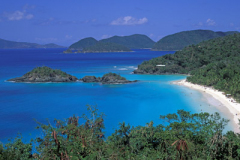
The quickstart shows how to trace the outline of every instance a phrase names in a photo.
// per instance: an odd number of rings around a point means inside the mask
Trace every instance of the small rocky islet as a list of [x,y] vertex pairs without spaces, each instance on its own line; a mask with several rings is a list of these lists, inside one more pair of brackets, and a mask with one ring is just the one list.
[[131,81],[130,81],[125,78],[120,76],[119,74],[113,73],[109,72],[111,73],[108,73],[104,75],[103,76],[103,77],[87,76],[83,77],[81,80],[84,82],[89,82],[87,83],[95,82],[99,82],[103,84],[124,84],[128,83],[137,82],[137,80]]
[[25,74],[21,77],[13,78],[6,81],[17,82],[32,82],[32,83],[36,82],[40,83],[49,82],[74,82],[79,81],[91,83],[89,82],[95,82],[105,84],[124,84],[128,83],[137,82],[136,80],[134,81],[130,81],[123,77],[115,73],[111,73],[111,72],[104,75],[102,76],[104,77],[86,76],[81,79],[78,79],[77,77],[70,75],[58,69],[54,69],[45,66],[41,67],[37,67],[35,68],[31,71]]
[[21,77],[13,78],[14,79],[10,79],[7,81],[20,82],[74,82],[78,80],[77,77],[70,75],[65,72],[62,71],[58,69],[54,69],[44,66],[42,67],[37,67],[35,68],[31,71],[25,74]]

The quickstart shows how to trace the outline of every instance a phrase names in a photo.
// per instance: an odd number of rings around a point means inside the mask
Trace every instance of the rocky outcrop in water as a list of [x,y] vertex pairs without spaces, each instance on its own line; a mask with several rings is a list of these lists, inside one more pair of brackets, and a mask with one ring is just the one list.
[[124,84],[128,83],[137,82],[137,80],[133,81],[130,81],[123,77],[122,77],[119,75],[115,73],[107,73],[109,74],[105,74],[103,77],[87,76],[83,77],[81,80],[84,82],[98,82],[104,84]]
[[31,71],[25,74],[21,77],[13,78],[14,79],[10,79],[7,81],[20,82],[73,82],[79,80],[74,76],[70,75],[65,72],[61,71],[62,70],[53,69],[43,66],[45,67],[39,67],[35,68]]

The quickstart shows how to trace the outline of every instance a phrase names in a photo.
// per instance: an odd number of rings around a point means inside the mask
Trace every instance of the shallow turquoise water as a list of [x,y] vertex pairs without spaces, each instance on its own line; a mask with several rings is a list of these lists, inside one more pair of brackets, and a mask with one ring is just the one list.
[[[136,52],[116,53],[80,54],[68,55],[60,54],[63,50],[0,50],[0,140],[4,141],[7,138],[16,136],[18,132],[22,133],[26,140],[37,136],[41,136],[41,132],[35,130],[36,124],[35,119],[40,122],[47,123],[47,118],[52,125],[54,118],[61,119],[67,118],[75,114],[79,116],[87,112],[86,104],[97,105],[100,112],[105,113],[105,131],[107,136],[114,132],[120,122],[124,121],[134,126],[143,125],[153,120],[156,125],[160,123],[159,115],[164,115],[169,113],[173,113],[180,109],[184,109],[193,113],[207,110],[213,112],[218,111],[213,106],[211,110],[208,110],[209,106],[203,99],[201,93],[179,86],[170,84],[170,81],[183,79],[187,76],[179,75],[135,75],[131,72],[143,61],[172,52],[155,52],[147,50],[137,50]],[[130,84],[104,85],[97,83],[84,83],[80,82],[72,83],[18,83],[4,82],[7,79],[20,76],[37,66],[41,66],[46,65],[53,68],[58,68],[80,78],[86,75],[90,75],[101,76],[106,73],[111,72],[118,73],[130,80],[139,80],[139,82]]]

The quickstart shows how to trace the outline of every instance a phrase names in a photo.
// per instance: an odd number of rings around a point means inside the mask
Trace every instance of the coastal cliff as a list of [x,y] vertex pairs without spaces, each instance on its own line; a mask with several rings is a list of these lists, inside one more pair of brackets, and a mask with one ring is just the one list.
[[67,74],[67,73],[60,70],[54,69],[52,69],[48,67],[44,66],[45,67],[39,67],[35,68],[31,71],[25,74],[21,77],[13,78],[6,81],[21,82],[72,82],[77,81],[77,78],[74,76]]

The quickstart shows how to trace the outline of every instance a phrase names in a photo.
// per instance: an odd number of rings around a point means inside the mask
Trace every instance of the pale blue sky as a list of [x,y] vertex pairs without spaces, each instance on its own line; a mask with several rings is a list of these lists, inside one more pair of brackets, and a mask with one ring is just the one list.
[[206,29],[216,31],[240,31],[240,0],[181,0],[140,0],[40,0],[1,0],[0,11],[0,38],[9,40],[18,41],[33,42],[41,44],[50,43],[54,43],[67,46],[85,37],[93,37],[99,40],[110,36],[119,35],[119,36],[135,34],[144,34],[156,41],[167,35],[182,31],[200,29]]

